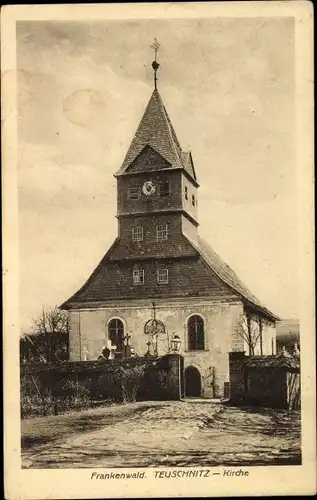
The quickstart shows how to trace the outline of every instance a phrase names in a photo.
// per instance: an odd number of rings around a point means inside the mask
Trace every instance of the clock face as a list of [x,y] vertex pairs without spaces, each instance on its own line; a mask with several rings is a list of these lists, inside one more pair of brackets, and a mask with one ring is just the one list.
[[145,181],[142,188],[142,192],[147,196],[154,194],[155,190],[155,186],[153,182],[151,181]]

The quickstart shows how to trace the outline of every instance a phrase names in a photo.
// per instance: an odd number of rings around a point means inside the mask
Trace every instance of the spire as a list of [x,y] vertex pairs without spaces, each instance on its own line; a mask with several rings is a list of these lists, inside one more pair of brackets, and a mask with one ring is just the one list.
[[[161,97],[157,89],[157,71],[159,67],[157,60],[157,52],[160,46],[156,38],[151,46],[154,51],[154,59],[152,66],[154,73],[154,89],[144,113],[122,165],[116,175],[120,175],[126,173],[137,158],[146,147],[149,154],[157,154],[161,156],[165,162],[165,168],[182,168],[196,181],[197,181],[191,154],[182,150],[174,129]],[[135,167],[135,164],[130,171]]]
[[154,89],[131,144],[119,173],[123,173],[127,171],[129,167],[145,147],[149,146],[165,159],[169,163],[171,167],[182,167],[181,154],[181,148],[170,120],[158,90]]
[[154,53],[154,60],[152,63],[152,67],[154,71],[154,85],[155,91],[157,88],[157,70],[158,70],[160,65],[157,61],[157,53],[160,46],[160,45],[158,42],[156,36],[153,43],[151,46],[152,49],[153,47]]

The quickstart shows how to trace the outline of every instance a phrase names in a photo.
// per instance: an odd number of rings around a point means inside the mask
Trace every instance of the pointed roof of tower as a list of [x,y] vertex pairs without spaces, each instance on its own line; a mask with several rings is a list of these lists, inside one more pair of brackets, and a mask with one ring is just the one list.
[[158,90],[154,89],[131,144],[121,167],[117,174],[120,175],[127,172],[131,164],[147,145],[149,146],[164,158],[170,164],[170,168],[182,168],[196,181],[196,175],[190,153],[183,152],[178,140],[174,129]]

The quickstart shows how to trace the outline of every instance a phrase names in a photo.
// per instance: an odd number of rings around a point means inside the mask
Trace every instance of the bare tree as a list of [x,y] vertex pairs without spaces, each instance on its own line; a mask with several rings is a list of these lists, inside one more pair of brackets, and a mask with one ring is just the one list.
[[260,340],[261,353],[262,351],[262,325],[261,318],[254,317],[253,318],[249,312],[245,311],[241,320],[238,331],[240,335],[246,343],[248,347],[249,355],[254,356],[255,348]]
[[33,324],[29,331],[24,333],[20,340],[20,345],[21,361],[28,362],[50,362],[68,360],[69,333],[68,316],[67,312],[59,310],[57,306],[50,309],[42,309],[41,314],[33,320]]

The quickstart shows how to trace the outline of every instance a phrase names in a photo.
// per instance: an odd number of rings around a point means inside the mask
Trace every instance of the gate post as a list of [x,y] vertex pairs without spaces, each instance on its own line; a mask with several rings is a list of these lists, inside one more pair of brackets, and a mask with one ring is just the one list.
[[167,389],[170,400],[181,400],[184,389],[184,367],[183,358],[181,355],[172,353],[166,356],[168,361],[167,384]]
[[240,352],[229,352],[229,365],[230,387],[230,402],[237,405],[242,403],[246,398],[245,368],[245,352],[244,351]]

